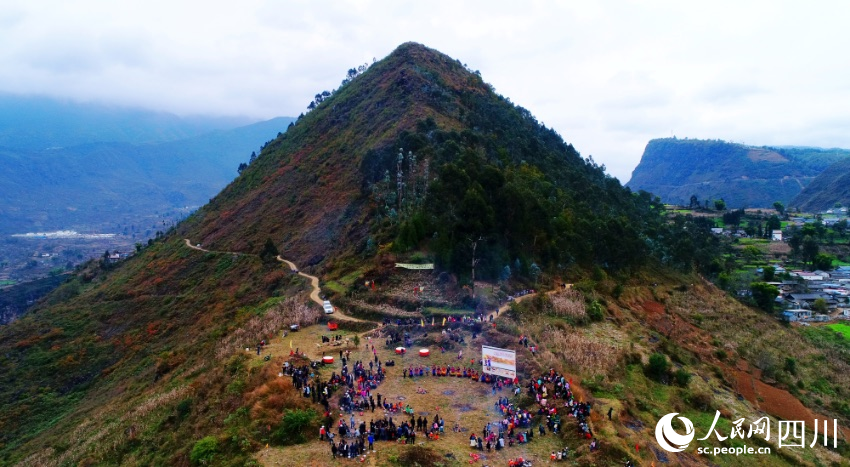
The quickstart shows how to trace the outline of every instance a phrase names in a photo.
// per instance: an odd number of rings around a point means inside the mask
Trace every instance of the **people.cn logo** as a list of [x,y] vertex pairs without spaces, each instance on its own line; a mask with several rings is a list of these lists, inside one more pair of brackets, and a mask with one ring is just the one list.
[[670,413],[661,418],[657,424],[655,432],[656,440],[662,448],[669,452],[680,452],[686,449],[695,436],[694,426],[690,420],[684,417],[677,417],[685,426],[686,433],[683,436],[676,432],[672,426],[673,418],[679,413]]

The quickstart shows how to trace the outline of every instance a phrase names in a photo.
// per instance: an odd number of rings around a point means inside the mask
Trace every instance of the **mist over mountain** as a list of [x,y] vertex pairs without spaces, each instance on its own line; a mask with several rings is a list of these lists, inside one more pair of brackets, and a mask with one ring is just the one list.
[[28,96],[0,93],[0,147],[14,149],[40,150],[59,147],[67,147],[99,142],[149,143],[180,140],[219,130],[226,130],[248,125],[257,121],[246,117],[218,117],[196,116],[181,117],[170,113],[95,103],[84,103],[41,96]]
[[[190,206],[200,206],[235,177],[239,163],[247,163],[252,152],[259,151],[261,145],[285,131],[292,118],[279,118],[229,130],[217,130],[201,136],[161,143],[95,142],[40,150],[0,147],[0,164],[5,168],[0,175],[0,233],[5,234],[62,229],[91,230],[98,227],[114,231],[116,225],[129,225],[141,215]],[[98,137],[106,137],[98,129]]]
[[660,197],[666,203],[685,205],[690,203],[691,196],[695,195],[700,203],[723,198],[729,208],[749,208],[770,207],[778,200],[786,205],[807,185],[831,164],[850,156],[850,150],[797,147],[759,147],[714,140],[664,138],[651,140],[647,145],[640,162],[626,185],[634,190],[646,190]]

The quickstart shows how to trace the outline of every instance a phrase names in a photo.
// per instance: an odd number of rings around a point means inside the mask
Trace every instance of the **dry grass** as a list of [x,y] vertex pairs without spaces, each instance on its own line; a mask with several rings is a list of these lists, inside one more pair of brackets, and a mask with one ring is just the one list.
[[298,324],[302,326],[317,324],[322,314],[317,308],[309,306],[296,298],[292,297],[270,307],[263,316],[256,316],[250,319],[245,325],[228,335],[220,341],[216,348],[215,354],[217,359],[221,360],[246,347],[254,347],[259,340],[267,338],[283,329],[288,329],[291,324]]
[[613,342],[609,339],[588,335],[582,332],[569,331],[557,328],[550,328],[542,333],[542,341],[546,343],[546,348],[550,351],[562,362],[567,363],[567,368],[576,370],[582,374],[594,375],[607,373],[619,361],[623,354],[623,348],[618,344]]
[[394,306],[382,303],[383,304],[370,304],[358,299],[357,301],[351,301],[350,306],[361,309],[368,312],[378,313],[384,315],[392,317],[403,318],[414,317],[418,318],[422,316],[422,314],[417,312],[410,312]]
[[549,295],[552,305],[552,310],[555,315],[562,317],[567,317],[579,321],[584,321],[587,317],[584,298],[582,293],[574,289],[570,289]]
[[260,425],[275,425],[279,423],[285,409],[304,408],[310,406],[310,399],[302,397],[293,385],[290,377],[278,377],[277,372],[280,365],[265,365],[260,377],[265,381],[255,389],[245,394],[246,407],[250,407],[251,419]]

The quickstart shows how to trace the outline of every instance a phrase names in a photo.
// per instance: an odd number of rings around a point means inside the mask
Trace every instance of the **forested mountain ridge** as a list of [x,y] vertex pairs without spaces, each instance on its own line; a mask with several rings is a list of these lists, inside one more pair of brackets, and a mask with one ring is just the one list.
[[646,190],[660,197],[666,203],[687,205],[694,194],[700,203],[723,198],[729,208],[753,207],[771,207],[777,200],[787,205],[803,188],[832,163],[850,156],[850,150],[795,147],[758,147],[715,140],[704,140],[664,138],[652,140],[648,143],[640,162],[626,185],[636,190]]
[[[492,92],[489,85],[457,61],[422,46],[406,44],[317,106],[283,136],[270,144],[252,167],[179,228],[179,232],[197,232],[198,240],[221,249],[249,251],[258,249],[267,235],[302,263],[314,264],[330,257],[362,252],[370,240],[376,245],[396,239],[396,247],[412,248],[428,237],[440,264],[460,273],[469,255],[469,238],[486,237],[493,243],[485,250],[482,268],[492,274],[518,259],[525,269],[535,260],[551,267],[598,261],[614,266],[638,263],[648,251],[628,222],[640,225],[657,220],[646,212],[656,209],[648,195],[642,197],[623,189],[617,180],[585,160],[554,131],[540,124],[529,112]],[[280,218],[297,218],[299,223],[279,222]],[[534,236],[530,244],[516,237]],[[545,212],[560,212],[554,219]],[[230,219],[223,226],[218,218]],[[399,194],[398,183],[406,185]]]
[[845,206],[850,205],[850,160],[841,160],[831,165],[813,180],[796,196],[789,202],[789,207],[796,208],[806,212],[821,212],[834,207],[838,204]]

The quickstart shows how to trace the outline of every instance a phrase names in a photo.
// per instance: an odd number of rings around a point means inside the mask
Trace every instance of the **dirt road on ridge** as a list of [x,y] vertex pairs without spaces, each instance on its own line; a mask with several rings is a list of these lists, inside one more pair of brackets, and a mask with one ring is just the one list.
[[[323,301],[320,295],[321,290],[319,286],[319,280],[317,277],[301,272],[293,262],[285,259],[278,255],[275,260],[286,264],[292,272],[296,272],[300,276],[304,277],[310,280],[311,286],[311,291],[309,296],[311,300],[321,306],[323,306]],[[243,255],[247,253],[220,251],[211,251],[203,248],[199,245],[193,245],[189,239],[184,239],[186,246],[198,251],[238,255]],[[334,316],[339,319],[358,322],[363,322],[365,321],[340,312],[336,307]]]

